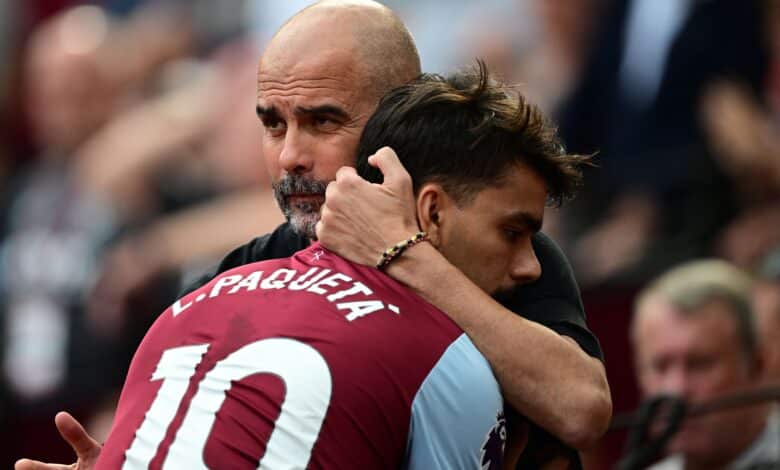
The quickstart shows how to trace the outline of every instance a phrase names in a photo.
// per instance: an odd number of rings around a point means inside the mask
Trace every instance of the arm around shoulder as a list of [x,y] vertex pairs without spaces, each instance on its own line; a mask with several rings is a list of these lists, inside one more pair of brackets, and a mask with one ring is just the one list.
[[431,244],[423,243],[408,250],[388,267],[388,274],[406,284],[427,300],[448,314],[469,336],[491,365],[503,391],[505,399],[524,415],[571,447],[582,449],[589,447],[606,431],[612,412],[611,398],[602,361],[587,355],[574,340],[556,333],[547,327],[516,315],[502,306],[481,290],[452,265]]

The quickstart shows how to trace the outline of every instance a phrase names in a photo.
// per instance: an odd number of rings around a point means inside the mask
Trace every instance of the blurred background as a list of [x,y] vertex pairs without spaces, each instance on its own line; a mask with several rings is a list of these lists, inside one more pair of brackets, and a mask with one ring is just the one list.
[[[52,421],[56,410],[69,409],[100,440],[105,438],[119,387],[134,349],[156,314],[169,306],[182,284],[207,270],[230,249],[274,228],[281,220],[259,152],[259,125],[254,114],[256,63],[265,42],[286,19],[310,2],[297,0],[112,0],[85,2],[70,0],[0,0],[0,245],[0,468],[10,468],[19,456],[71,463],[73,454],[59,438]],[[705,256],[722,257],[754,273],[778,280],[780,269],[780,0],[387,0],[412,31],[427,71],[448,72],[483,56],[489,66],[554,117],[570,152],[596,153],[597,168],[588,170],[585,189],[571,204],[548,210],[544,230],[560,243],[576,270],[591,327],[602,343],[616,413],[633,410],[639,402],[627,331],[634,297],[647,280],[678,262]],[[624,433],[612,432],[585,459],[586,468],[611,468],[623,450]]]

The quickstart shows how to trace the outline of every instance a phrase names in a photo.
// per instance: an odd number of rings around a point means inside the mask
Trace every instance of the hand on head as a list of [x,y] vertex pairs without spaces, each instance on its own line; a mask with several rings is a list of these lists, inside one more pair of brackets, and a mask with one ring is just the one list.
[[369,163],[380,170],[384,176],[383,184],[372,184],[359,177],[355,169],[350,167],[342,167],[338,172],[335,180],[329,184],[326,193],[326,201],[322,207],[320,220],[316,227],[317,238],[327,248],[352,261],[368,265],[374,265],[383,251],[402,240],[408,238],[419,230],[416,217],[415,201],[411,178],[393,150],[385,146],[369,158]]

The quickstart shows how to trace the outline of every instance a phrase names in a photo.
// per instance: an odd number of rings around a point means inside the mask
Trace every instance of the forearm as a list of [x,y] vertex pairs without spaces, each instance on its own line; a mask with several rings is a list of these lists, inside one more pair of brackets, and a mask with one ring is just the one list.
[[527,320],[507,310],[483,292],[448,262],[430,244],[422,244],[409,250],[388,266],[388,274],[406,284],[434,305],[446,312],[468,335],[490,363],[502,387],[505,399],[521,413],[572,447],[585,448],[603,434],[611,415],[611,401],[602,363],[582,351],[574,341],[564,337],[541,325]]

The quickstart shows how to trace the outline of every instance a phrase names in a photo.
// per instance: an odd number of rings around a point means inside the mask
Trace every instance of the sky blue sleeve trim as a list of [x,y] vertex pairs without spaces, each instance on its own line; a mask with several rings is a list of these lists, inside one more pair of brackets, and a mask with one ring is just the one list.
[[503,402],[499,386],[488,363],[464,333],[451,344],[423,382],[413,402],[405,468],[410,470],[451,469],[498,469],[501,465],[506,436]]

